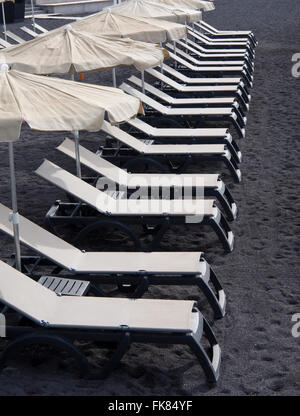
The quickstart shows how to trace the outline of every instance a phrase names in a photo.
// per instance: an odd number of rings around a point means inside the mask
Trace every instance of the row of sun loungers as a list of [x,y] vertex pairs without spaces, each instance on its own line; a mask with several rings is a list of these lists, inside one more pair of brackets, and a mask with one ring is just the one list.
[[[246,137],[247,114],[251,99],[250,90],[253,84],[255,49],[257,42],[252,32],[220,31],[203,22],[189,26],[187,40],[166,44],[170,56],[169,60],[158,68],[147,70],[145,82],[133,75],[119,87],[142,101],[145,114],[120,126],[113,126],[105,120],[101,130],[106,138],[96,153],[80,145],[81,162],[92,174],[81,178],[46,159],[34,173],[66,193],[67,201],[55,201],[45,216],[46,230],[20,215],[20,241],[32,251],[34,255],[22,257],[22,272],[16,271],[14,255],[7,263],[0,261],[0,301],[6,310],[10,307],[26,319],[23,325],[7,327],[7,335],[10,340],[0,359],[0,367],[4,366],[7,359],[26,344],[46,343],[68,351],[78,362],[82,375],[88,371],[87,359],[72,342],[78,339],[93,340],[116,345],[114,352],[98,376],[105,376],[116,367],[132,342],[187,345],[196,356],[209,382],[214,383],[218,380],[221,360],[221,349],[208,322],[199,311],[196,301],[139,299],[151,285],[174,285],[197,286],[212,309],[215,318],[222,318],[226,311],[226,296],[221,284],[202,252],[167,252],[155,251],[168,229],[174,225],[180,225],[183,234],[190,227],[211,226],[226,251],[231,252],[234,247],[234,235],[229,224],[237,218],[238,207],[220,172],[202,174],[199,162],[226,167],[234,182],[239,183],[242,179],[240,165],[243,156],[237,141]],[[75,225],[79,229],[76,241],[84,244],[88,236],[106,227],[119,230],[133,243],[134,251],[107,251],[85,252],[56,235],[59,225]],[[10,209],[0,203],[0,230],[13,238],[13,226],[9,219]],[[59,152],[75,160],[76,150],[73,140],[67,138],[56,148]],[[119,291],[127,294],[129,298],[113,298],[101,287],[105,285],[116,285]],[[191,195],[189,199],[178,198],[175,191],[183,186]],[[152,238],[147,245],[136,231],[136,225]],[[146,197],[135,199],[130,197],[137,188],[146,191]],[[7,31],[7,37],[17,43],[25,41],[19,36]],[[39,35],[29,28],[23,27],[23,31],[34,38]],[[106,184],[113,184],[116,190],[113,194],[105,188]],[[147,174],[146,167],[150,164],[157,170]],[[196,172],[190,173],[185,170],[195,167],[192,162],[197,162]],[[9,42],[0,39],[1,47],[10,47]],[[165,191],[169,191],[169,199],[159,197]],[[47,30],[36,24],[39,34]],[[208,340],[208,348],[204,348],[203,337]],[[157,197],[152,197],[153,190],[158,190]]]

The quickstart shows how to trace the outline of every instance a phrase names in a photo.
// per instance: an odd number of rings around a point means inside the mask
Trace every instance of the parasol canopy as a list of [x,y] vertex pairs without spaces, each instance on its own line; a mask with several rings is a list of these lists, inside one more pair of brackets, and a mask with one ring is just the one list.
[[32,129],[44,131],[73,130],[81,130],[96,131],[100,129],[106,113],[112,124],[121,123],[135,116],[141,109],[140,101],[118,89],[82,83],[78,83],[66,80],[29,74],[13,70],[8,71],[7,65],[2,64],[0,74],[0,141],[14,141],[19,138],[21,125],[24,120]]
[[124,39],[106,36],[102,36],[76,30],[70,24],[60,29],[35,38],[31,41],[7,48],[0,51],[0,63],[7,63],[13,69],[25,72],[44,75],[51,74],[65,74],[69,72],[84,72],[110,68],[114,68],[120,65],[133,65],[140,71],[159,65],[163,62],[164,57],[164,53],[162,49],[146,42],[135,41],[131,39]]
[[19,223],[13,142],[19,138],[22,121],[26,121],[31,128],[46,131],[71,130],[83,130],[96,131],[100,129],[106,113],[111,123],[119,123],[136,116],[137,112],[142,110],[139,99],[126,94],[122,91],[114,88],[96,86],[53,78],[29,74],[9,69],[7,64],[2,64],[0,68],[0,141],[8,142],[11,185],[12,209],[10,220],[13,224],[16,259],[16,267],[21,271],[21,256],[19,234]]
[[183,6],[172,7],[174,6],[159,3],[148,0],[127,0],[127,1],[107,9],[105,10],[110,10],[114,14],[119,14],[125,16],[132,16],[146,18],[151,18],[160,19],[173,22],[182,23],[200,21],[201,19],[201,12],[191,9],[186,8]]
[[156,43],[177,40],[183,38],[186,34],[186,26],[177,23],[150,18],[145,19],[132,16],[125,16],[112,13],[108,10],[103,11],[92,15],[79,20],[71,25],[73,28],[79,31],[83,31],[96,34],[97,35],[104,35],[120,37],[128,37],[135,40]]
[[215,9],[215,5],[212,1],[194,0],[150,0],[156,3],[158,3],[162,5],[174,7],[182,7],[190,9],[197,9],[205,11],[210,11]]

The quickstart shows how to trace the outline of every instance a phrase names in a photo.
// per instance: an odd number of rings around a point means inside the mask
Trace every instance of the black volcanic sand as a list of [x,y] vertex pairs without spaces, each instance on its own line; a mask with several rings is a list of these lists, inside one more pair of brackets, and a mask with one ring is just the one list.
[[[220,278],[228,297],[227,317],[214,322],[210,309],[201,295],[198,305],[211,322],[223,352],[221,376],[217,386],[208,388],[202,370],[188,349],[180,347],[166,348],[159,345],[133,345],[120,366],[106,381],[84,380],[78,378],[75,367],[64,358],[57,360],[48,352],[41,352],[34,360],[23,355],[10,363],[0,376],[0,395],[139,395],[297,395],[300,388],[300,371],[299,340],[291,336],[292,314],[300,312],[299,265],[299,242],[296,237],[299,232],[299,160],[300,156],[299,133],[299,94],[300,80],[291,76],[292,55],[300,51],[299,15],[300,5],[298,0],[274,0],[270,2],[259,0],[224,0],[216,2],[217,11],[206,14],[205,20],[221,29],[252,29],[259,40],[256,59],[255,78],[246,139],[240,142],[244,157],[242,165],[243,181],[240,185],[233,185],[230,177],[225,172],[224,179],[229,186],[239,206],[239,217],[232,225],[236,238],[236,245],[233,253],[226,256],[213,233],[196,226],[187,231],[182,228],[175,229],[167,235],[163,245],[166,251],[178,246],[181,250],[203,250]],[[15,146],[19,206],[22,214],[42,225],[44,215],[55,199],[65,199],[64,194],[32,173],[46,157],[74,173],[74,163],[58,153],[55,148],[65,138],[65,133],[50,134],[33,132],[24,126],[21,139]],[[146,297],[186,299],[199,299],[193,287],[177,288],[154,287]],[[10,204],[7,145],[2,143],[0,150],[1,203]],[[94,367],[101,366],[104,355],[95,344],[84,343],[82,347]],[[86,81],[111,85],[111,72],[89,74]],[[12,241],[1,234],[0,245],[1,259],[7,259],[13,250]],[[92,149],[96,149],[100,134],[82,133],[82,144]],[[135,71],[131,69],[117,69],[119,81]],[[41,24],[51,28],[61,25],[62,21],[40,20]],[[202,167],[193,166],[193,172],[201,171]]]

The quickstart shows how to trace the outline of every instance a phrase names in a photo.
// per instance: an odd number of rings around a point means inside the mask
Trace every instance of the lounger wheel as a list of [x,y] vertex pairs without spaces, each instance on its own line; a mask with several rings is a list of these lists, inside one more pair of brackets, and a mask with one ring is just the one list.
[[112,220],[99,220],[83,228],[76,236],[74,242],[76,244],[83,245],[83,248],[87,249],[87,241],[89,250],[91,251],[91,247],[99,250],[102,244],[107,250],[107,244],[109,244],[111,252],[114,246],[119,250],[123,243],[126,245],[126,251],[142,251],[141,243],[136,234],[126,225],[118,221]]
[[16,356],[21,350],[27,347],[40,346],[44,345],[46,346],[50,346],[58,350],[65,352],[76,361],[79,371],[81,377],[85,376],[88,372],[89,368],[88,362],[85,356],[68,340],[64,338],[60,337],[56,335],[42,335],[32,333],[34,334],[29,334],[23,335],[17,338],[10,342],[3,352],[0,357],[0,372],[5,367],[6,363],[10,357]]
[[159,162],[154,159],[150,158],[142,157],[137,157],[132,159],[131,159],[124,165],[124,169],[127,169],[129,172],[134,173],[140,172],[145,173],[153,168],[155,173],[159,172],[166,173],[169,171]]

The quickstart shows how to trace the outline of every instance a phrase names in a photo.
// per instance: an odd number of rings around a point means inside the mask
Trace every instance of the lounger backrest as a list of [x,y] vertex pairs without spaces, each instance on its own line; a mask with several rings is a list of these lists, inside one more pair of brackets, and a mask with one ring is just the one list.
[[195,48],[196,51],[197,49],[197,54],[199,50],[200,51],[204,53],[204,54],[208,52],[206,51],[205,50],[200,44],[198,44],[190,39],[188,37],[187,42]]
[[[121,129],[115,126],[112,126],[109,122],[105,121],[104,121],[102,125],[101,130],[118,140],[130,147],[141,153],[147,153],[147,148],[148,146],[139,140],[127,133]],[[135,119],[130,120],[133,122],[134,120]]]
[[195,70],[193,69],[197,68],[197,70],[203,69],[201,68],[196,67],[189,62],[184,59],[180,58],[181,57],[169,51],[168,52],[170,57],[177,62],[192,70]]
[[[21,242],[41,255],[52,260],[54,262],[62,266],[67,269],[72,269],[75,263],[76,256],[83,254],[80,250],[69,244],[63,240],[20,215],[19,216],[20,225],[19,223],[20,240]],[[0,204],[0,230],[13,237],[13,226],[9,219],[10,209],[2,204]]]
[[163,105],[157,102],[153,99],[125,83],[122,83],[119,88],[131,95],[136,97],[138,98],[144,103],[153,108],[159,112],[163,114],[166,114],[168,109]]
[[58,296],[53,292],[43,286],[2,261],[0,261],[0,301],[6,305],[19,312],[23,315],[40,324],[48,321],[56,307]]
[[[192,56],[188,54],[179,48],[177,48],[176,51],[176,56],[181,55],[185,60],[189,60],[195,63],[196,64],[198,64],[199,60],[196,59]],[[171,49],[174,50],[174,46],[171,44],[169,43],[165,46],[167,46]],[[187,44],[186,46],[182,43],[177,42],[177,43],[182,44],[187,50],[188,48]]]
[[1,44],[4,48],[12,46],[12,44],[7,41],[4,41],[6,40],[0,38],[0,46]]
[[[156,88],[145,82],[144,84],[145,90],[169,103],[171,102],[175,103],[176,101],[175,99],[162,91]],[[138,78],[136,76],[132,76],[127,80],[129,81],[140,87],[142,87],[142,81]]]
[[104,213],[113,213],[116,209],[116,200],[111,197],[106,193],[101,191],[74,175],[70,173],[51,162],[45,160],[39,168],[34,172],[37,174],[66,192],[86,203],[98,211]]
[[151,136],[155,135],[157,128],[150,125],[146,123],[142,120],[136,117],[137,118],[131,119],[127,122],[127,123],[144,133],[145,133],[150,136]]
[[170,74],[171,75],[184,82],[187,82],[188,78],[180,72],[173,68],[165,64],[162,65],[163,70]]
[[183,41],[179,41],[179,40],[175,43],[177,43],[183,47],[187,50],[188,50],[197,54],[199,54],[199,51],[198,51],[189,45],[188,46],[189,40],[188,38],[187,41],[187,43],[181,42]]
[[193,31],[189,28],[188,29],[188,33],[190,33],[194,38],[199,40],[205,44],[209,43],[208,42],[208,41],[199,34],[199,32],[195,33],[197,32]]
[[[101,175],[121,185],[122,184],[127,185],[128,174],[125,170],[118,167],[107,160],[98,155],[82,146],[79,146],[80,152],[80,159],[81,163]],[[62,144],[57,147],[58,150],[71,157],[76,160],[75,144],[73,140],[66,138]]]
[[[154,69],[147,69],[146,72],[159,80],[169,85],[175,89],[181,90],[180,89],[182,86],[180,84],[168,77],[164,74]],[[169,68],[167,65],[163,64],[162,68],[166,71],[168,67]],[[170,69],[172,69],[171,67]]]
[[6,34],[8,37],[12,39],[19,44],[25,43],[25,40],[17,35],[10,31],[7,31]]

